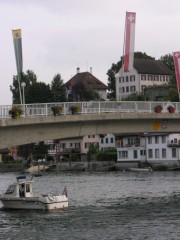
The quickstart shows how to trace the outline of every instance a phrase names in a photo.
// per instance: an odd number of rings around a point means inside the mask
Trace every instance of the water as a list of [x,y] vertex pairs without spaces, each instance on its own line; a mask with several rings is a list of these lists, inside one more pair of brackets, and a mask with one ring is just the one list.
[[[16,239],[29,240],[33,239],[54,240],[58,239],[65,240],[87,240],[108,239],[139,240],[143,239],[148,240],[161,240],[180,239],[180,172],[153,172],[145,173],[115,172],[113,173],[70,173],[46,174],[41,178],[37,178],[35,186],[36,190],[40,189],[42,193],[55,192],[55,191],[62,192],[65,185],[67,185],[69,201],[69,208],[63,211],[47,212],[40,211],[8,210],[0,210],[0,239],[12,240]],[[16,174],[0,174],[0,190],[5,190],[9,183],[13,183]]]

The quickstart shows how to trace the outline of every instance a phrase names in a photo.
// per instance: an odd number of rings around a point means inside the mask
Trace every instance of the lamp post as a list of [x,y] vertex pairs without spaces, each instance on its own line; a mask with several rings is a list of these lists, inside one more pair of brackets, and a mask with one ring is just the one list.
[[25,116],[25,96],[24,89],[26,85],[26,83],[24,82],[22,82],[21,85],[23,92],[23,102],[24,114]]

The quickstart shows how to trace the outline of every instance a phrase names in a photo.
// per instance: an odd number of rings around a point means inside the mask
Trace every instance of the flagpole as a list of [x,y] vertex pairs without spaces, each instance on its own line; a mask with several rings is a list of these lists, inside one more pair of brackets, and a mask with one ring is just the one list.
[[[124,56],[125,48],[124,50],[125,46],[125,42],[126,28],[126,15],[125,18],[125,22],[124,35],[123,50],[122,57],[121,62],[122,60],[122,65],[121,70],[122,68],[121,75],[121,79],[122,81],[122,77],[124,72],[123,69],[124,71],[124,65],[123,67],[124,63]],[[122,100],[121,95],[122,91],[122,87],[121,86],[120,100],[121,101]],[[124,86],[124,83],[121,85]],[[126,13],[127,15],[127,10]]]
[[180,73],[179,75],[180,70],[178,62],[178,58],[180,57],[180,52],[173,52],[173,58],[175,70],[176,80],[178,92],[179,98],[179,102],[180,100],[180,88],[179,90],[180,87],[180,83],[179,85],[180,79]]

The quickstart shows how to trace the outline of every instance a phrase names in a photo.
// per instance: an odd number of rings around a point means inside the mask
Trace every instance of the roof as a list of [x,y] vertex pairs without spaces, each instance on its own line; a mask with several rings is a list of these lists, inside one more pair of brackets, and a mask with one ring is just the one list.
[[172,75],[172,71],[163,63],[164,62],[160,60],[148,59],[134,59],[134,68],[136,69],[138,73],[143,74],[149,74],[166,75]]
[[67,82],[65,84],[66,86],[71,85],[72,87],[76,85],[81,84],[87,89],[87,88],[92,87],[93,89],[100,90],[106,90],[107,88],[107,86],[102,82],[94,76],[89,72],[81,72],[83,73],[78,73],[74,76]]

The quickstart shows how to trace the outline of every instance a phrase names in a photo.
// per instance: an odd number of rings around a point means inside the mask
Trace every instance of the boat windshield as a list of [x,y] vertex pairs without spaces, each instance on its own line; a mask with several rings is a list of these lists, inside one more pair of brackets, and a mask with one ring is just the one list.
[[15,185],[10,185],[7,190],[5,194],[12,194],[13,193],[15,189]]

